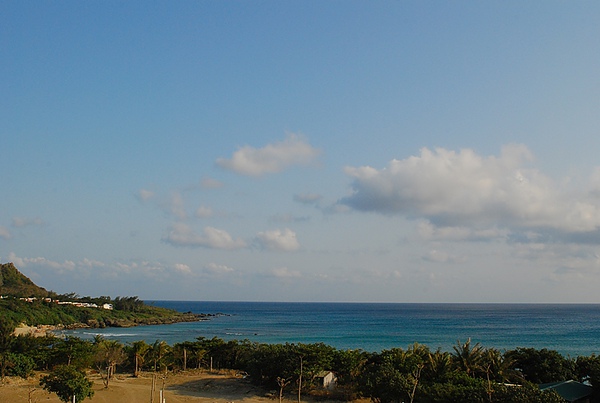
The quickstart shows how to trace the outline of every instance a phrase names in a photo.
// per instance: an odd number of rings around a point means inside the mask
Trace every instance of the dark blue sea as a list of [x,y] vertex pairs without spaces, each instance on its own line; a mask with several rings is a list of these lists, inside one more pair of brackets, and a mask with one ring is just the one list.
[[548,348],[570,357],[600,353],[600,305],[576,304],[419,304],[355,303],[304,303],[147,301],[147,303],[184,312],[223,314],[206,321],[130,328],[84,329],[64,333],[85,338],[97,335],[127,343],[143,339],[150,343],[160,339],[172,344],[200,337],[245,340],[268,343],[324,343],[340,349],[361,349],[367,351],[379,351],[395,347],[406,348],[416,342],[426,345],[433,350],[438,348],[451,352],[459,339],[462,343],[471,337],[472,342],[502,350],[513,349],[517,347]]

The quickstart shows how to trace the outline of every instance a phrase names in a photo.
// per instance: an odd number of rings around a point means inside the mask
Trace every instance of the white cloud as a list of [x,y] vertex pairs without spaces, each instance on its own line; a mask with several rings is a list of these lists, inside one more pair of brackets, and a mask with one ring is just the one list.
[[136,196],[140,201],[145,202],[155,197],[155,193],[152,191],[144,189],[140,189],[136,195]]
[[426,254],[422,258],[427,261],[439,263],[464,263],[467,259],[463,256],[458,256],[447,252],[434,249],[435,250],[431,250]]
[[168,211],[176,217],[180,219],[185,219],[187,216],[185,209],[185,204],[181,193],[177,192],[172,192],[170,200],[167,206]]
[[39,218],[29,218],[17,217],[13,217],[12,222],[12,226],[17,228],[29,226],[42,226],[45,224],[43,220]]
[[213,210],[209,207],[204,206],[200,206],[196,211],[195,216],[201,218],[208,218],[213,216],[214,214]]
[[304,194],[297,194],[293,196],[294,201],[304,204],[315,204],[319,202],[322,198],[322,196],[318,194],[310,193],[306,193]]
[[417,230],[420,237],[425,240],[434,241],[483,241],[495,239],[506,239],[508,236],[508,230],[495,228],[476,229],[467,227],[439,227],[434,225],[428,221],[422,221],[418,223]]
[[169,232],[163,239],[163,241],[175,246],[202,247],[217,249],[237,249],[246,247],[246,243],[240,239],[233,239],[231,235],[224,230],[211,227],[204,227],[203,235],[195,232],[187,224],[181,223],[176,223],[171,227]]
[[[49,268],[56,272],[60,274],[67,272],[73,272],[77,268],[78,264],[75,262],[70,260],[66,260],[62,262],[58,262],[47,259],[43,257],[28,258],[24,258],[18,257],[15,253],[11,252],[8,257],[8,260],[14,263],[17,268],[33,266]],[[85,264],[80,266],[88,267],[90,266],[90,260]]]
[[296,216],[290,213],[285,213],[287,214],[277,214],[271,217],[270,216],[270,221],[277,223],[284,223],[305,222],[310,221],[310,217],[308,216]]
[[205,266],[205,271],[214,274],[218,275],[232,273],[236,270],[228,266],[219,264],[212,262]]
[[204,177],[201,181],[201,187],[207,189],[214,189],[223,187],[223,183],[215,179],[208,177]]
[[[25,269],[37,279],[42,281],[38,284],[44,287],[48,284],[53,283],[61,284],[66,283],[70,284],[73,280],[78,279],[86,284],[93,284],[97,282],[112,281],[116,283],[130,283],[123,280],[127,278],[134,279],[131,283],[144,283],[148,280],[157,281],[161,284],[167,279],[175,279],[194,274],[190,266],[183,263],[168,264],[143,260],[137,261],[128,261],[104,262],[86,258],[76,261],[70,260],[56,261],[42,257],[19,257],[12,251],[8,257],[8,261],[13,262],[18,269]],[[130,287],[132,291],[138,293],[137,287]],[[73,289],[69,291],[80,292]]]
[[245,146],[237,150],[230,159],[221,158],[216,161],[217,165],[223,168],[239,174],[250,176],[260,176],[270,173],[278,173],[291,166],[296,165],[307,165],[313,162],[320,153],[320,150],[314,148],[300,137],[291,133],[284,141],[277,142],[258,149],[250,146]]
[[280,229],[268,231],[258,233],[256,237],[258,243],[265,249],[285,251],[294,251],[299,249],[300,245],[297,239],[295,232],[287,228],[282,231]]
[[190,266],[186,264],[178,263],[174,265],[174,269],[178,272],[187,275],[192,273]]
[[346,168],[345,172],[354,179],[352,185],[353,193],[339,202],[356,210],[377,212],[385,214],[400,214],[414,218],[425,218],[438,227],[454,227],[453,231],[463,231],[462,238],[474,236],[467,228],[484,229],[497,228],[553,230],[560,232],[596,232],[600,225],[600,204],[591,191],[586,195],[570,195],[537,170],[525,165],[533,159],[526,147],[521,145],[510,145],[504,147],[499,157],[491,156],[483,157],[468,148],[457,152],[439,148],[434,151],[424,148],[420,155],[401,160],[392,160],[386,168],[380,170],[370,167]]
[[12,235],[8,228],[4,227],[5,226],[0,226],[0,238],[6,239],[10,239],[12,236]]
[[302,277],[301,273],[299,271],[291,270],[286,267],[280,267],[282,268],[278,268],[272,269],[270,273],[271,275],[280,279],[287,279],[298,278]]

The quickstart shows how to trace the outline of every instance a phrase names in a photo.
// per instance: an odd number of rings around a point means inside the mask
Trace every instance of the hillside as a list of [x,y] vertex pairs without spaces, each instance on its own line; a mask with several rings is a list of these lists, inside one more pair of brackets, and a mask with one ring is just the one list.
[[47,325],[58,325],[80,327],[127,327],[150,324],[163,324],[196,321],[204,319],[211,315],[202,314],[182,313],[169,309],[147,305],[136,297],[118,297],[114,299],[105,296],[96,298],[88,297],[80,297],[73,293],[62,295],[58,295],[38,286],[16,268],[13,263],[0,264],[0,321],[16,324],[22,323],[30,326]]
[[24,275],[15,267],[13,263],[7,263],[5,264],[0,264],[0,295],[5,296],[28,297],[46,297],[50,294],[47,290],[34,284],[29,278]]

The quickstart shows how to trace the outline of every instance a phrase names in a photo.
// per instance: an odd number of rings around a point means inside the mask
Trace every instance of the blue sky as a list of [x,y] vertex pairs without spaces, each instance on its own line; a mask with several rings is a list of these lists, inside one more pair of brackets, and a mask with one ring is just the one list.
[[0,216],[0,262],[11,262],[38,284],[59,293],[76,292],[82,295],[137,295],[145,299],[286,301],[467,302],[600,302],[600,74],[600,5],[596,2],[285,1],[232,2],[186,1],[83,1],[31,2],[11,1],[0,4],[0,136],[3,153]]

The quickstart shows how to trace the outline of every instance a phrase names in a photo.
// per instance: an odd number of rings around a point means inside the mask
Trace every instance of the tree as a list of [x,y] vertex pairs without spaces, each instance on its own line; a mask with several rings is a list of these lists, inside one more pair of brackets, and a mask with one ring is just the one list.
[[13,376],[17,376],[21,377],[25,379],[32,375],[34,370],[35,364],[34,360],[30,357],[20,353],[9,353],[8,356],[9,364],[10,362],[8,373]]
[[11,321],[0,321],[0,378],[3,379],[10,364],[10,358],[11,348],[16,337],[13,334],[15,326]]
[[91,398],[94,394],[92,387],[92,383],[85,375],[74,366],[70,365],[57,366],[49,375],[41,377],[40,384],[46,391],[56,393],[60,400],[66,403],[70,403],[74,400],[77,403],[81,402],[87,398]]
[[92,364],[94,356],[94,345],[89,341],[74,336],[70,336],[65,339],[57,339],[53,347],[54,358],[53,361],[54,365],[73,365],[80,369],[89,367]]
[[[97,368],[103,380],[105,388],[109,388],[109,383],[116,369],[116,365],[122,363],[125,358],[123,347],[117,340],[103,340],[95,346],[97,348],[95,360]],[[105,377],[103,373],[104,368],[106,371]]]
[[283,397],[283,391],[286,386],[290,383],[291,379],[287,379],[279,377],[277,377],[277,383],[279,387],[279,403],[282,403]]
[[150,346],[149,353],[150,357],[153,363],[153,369],[155,373],[158,370],[165,370],[166,372],[169,362],[171,349],[169,345],[164,341],[157,340]]
[[427,357],[427,364],[423,375],[428,381],[435,382],[446,382],[452,371],[452,358],[451,354],[447,352],[443,352],[439,349],[432,353],[430,352]]
[[594,389],[594,395],[596,399],[595,401],[600,401],[600,356],[593,354],[589,357],[581,356],[577,357],[575,364],[576,366],[577,377],[580,382],[588,382]]
[[453,357],[455,365],[458,369],[465,372],[469,376],[474,377],[478,372],[482,371],[481,365],[483,357],[483,347],[478,343],[471,345],[471,340],[469,337],[463,345],[458,340],[456,346],[454,346],[455,353]]
[[405,400],[414,401],[419,385],[421,375],[427,363],[426,359],[429,355],[429,350],[424,346],[416,344],[406,351],[399,348],[394,348],[389,350],[385,350],[378,354],[373,355],[365,367],[364,376],[362,380],[362,385],[364,393],[375,401],[383,403],[392,402],[400,402]]
[[538,384],[568,380],[576,378],[575,369],[575,360],[564,358],[561,354],[554,350],[543,349],[539,350],[532,348],[516,348],[518,349],[509,351],[504,355],[513,362],[512,368],[520,372],[527,381]]
[[128,350],[132,356],[132,360],[134,364],[134,377],[138,377],[141,366],[144,362],[146,356],[151,347],[145,341],[141,340],[133,343]]

